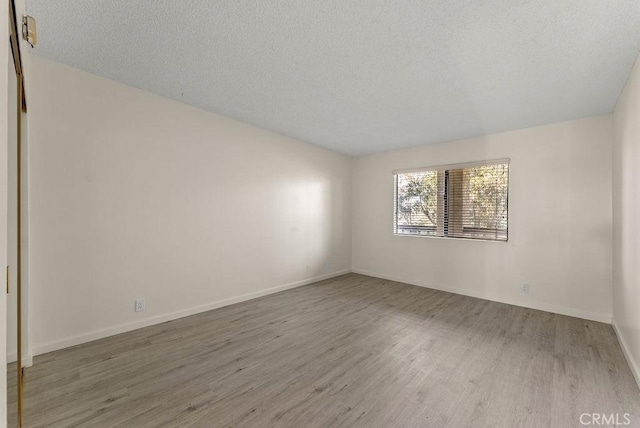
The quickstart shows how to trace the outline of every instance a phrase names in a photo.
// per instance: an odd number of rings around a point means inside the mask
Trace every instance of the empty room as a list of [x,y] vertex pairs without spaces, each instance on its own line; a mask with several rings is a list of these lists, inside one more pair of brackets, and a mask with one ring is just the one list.
[[0,427],[640,427],[640,0],[231,1],[227,0],[9,0],[0,20],[8,40],[0,54],[7,61],[0,71],[0,266],[7,267],[0,328]]

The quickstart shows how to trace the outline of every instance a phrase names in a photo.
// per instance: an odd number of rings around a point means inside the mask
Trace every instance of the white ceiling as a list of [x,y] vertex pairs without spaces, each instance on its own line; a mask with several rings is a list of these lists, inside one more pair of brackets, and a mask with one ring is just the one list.
[[33,53],[142,89],[347,154],[359,155],[480,135],[607,113],[612,111],[640,47],[640,0],[351,0],[259,0],[105,0],[28,0],[27,11],[37,19],[39,42]]

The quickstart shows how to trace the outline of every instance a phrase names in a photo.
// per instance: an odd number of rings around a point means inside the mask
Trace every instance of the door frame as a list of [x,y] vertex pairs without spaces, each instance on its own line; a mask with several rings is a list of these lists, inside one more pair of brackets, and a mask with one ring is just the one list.
[[17,116],[16,132],[17,136],[16,147],[16,208],[17,212],[16,223],[16,282],[15,286],[17,299],[16,307],[17,327],[16,335],[17,339],[17,357],[16,361],[17,373],[17,421],[18,427],[22,426],[24,372],[22,362],[23,357],[22,326],[22,218],[22,114],[27,112],[24,77],[24,70],[20,46],[20,34],[18,30],[18,23],[16,13],[15,0],[9,0],[10,39],[10,43],[16,77],[17,91],[16,104]]

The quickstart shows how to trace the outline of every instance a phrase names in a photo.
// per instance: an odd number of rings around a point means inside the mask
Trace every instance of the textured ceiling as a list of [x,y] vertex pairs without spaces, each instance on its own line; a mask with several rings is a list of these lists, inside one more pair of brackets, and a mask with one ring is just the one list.
[[459,0],[404,1],[394,0],[264,0],[258,1],[236,0],[27,0],[27,11],[38,20],[39,43],[33,53],[142,89],[347,154],[358,155],[493,133],[611,112],[640,48],[640,0]]

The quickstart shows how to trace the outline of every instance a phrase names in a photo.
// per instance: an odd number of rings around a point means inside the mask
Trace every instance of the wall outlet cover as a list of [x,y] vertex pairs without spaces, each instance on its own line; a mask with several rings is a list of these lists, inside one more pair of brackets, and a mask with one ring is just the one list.
[[136,299],[135,302],[135,312],[140,312],[145,310],[145,299]]

